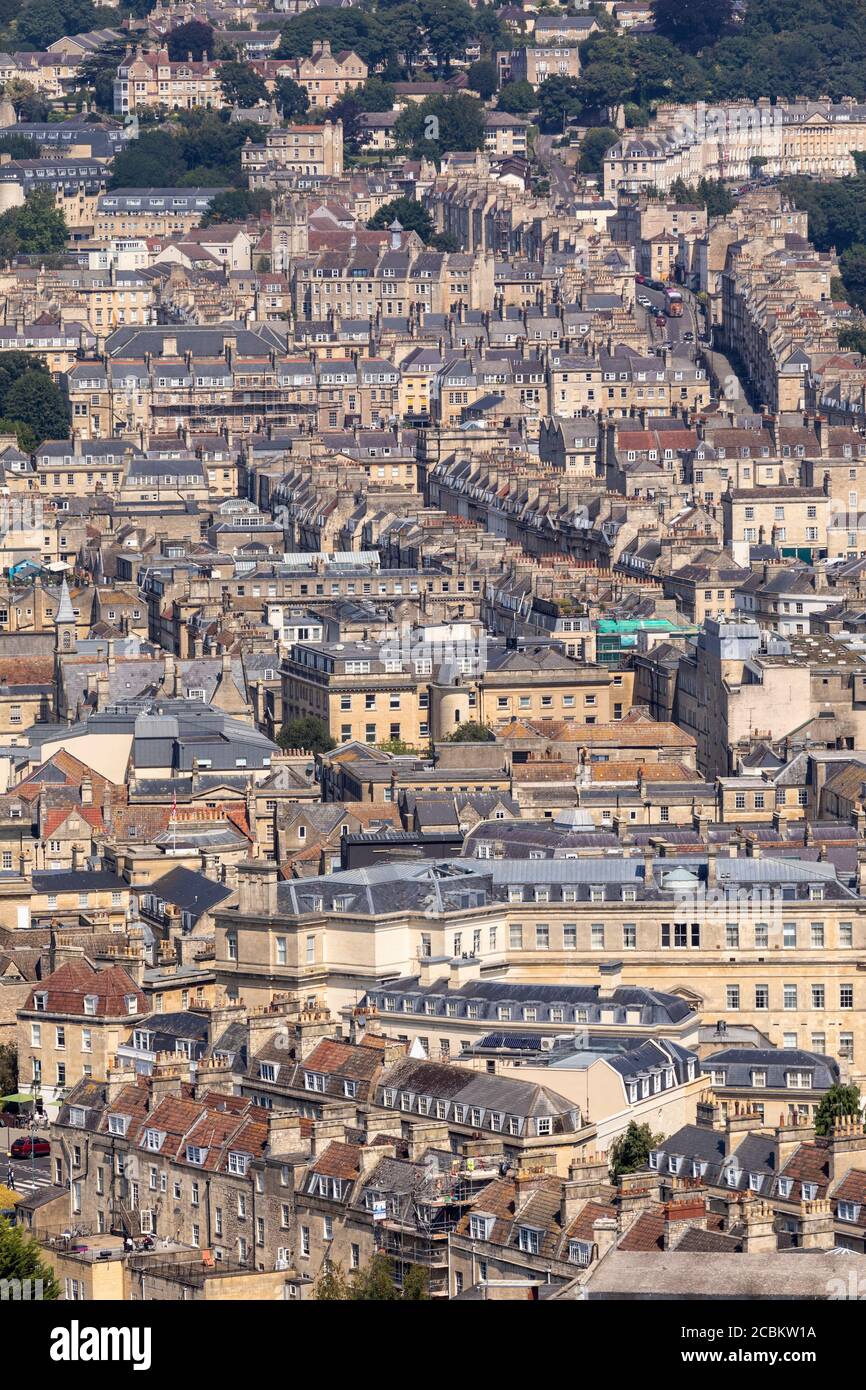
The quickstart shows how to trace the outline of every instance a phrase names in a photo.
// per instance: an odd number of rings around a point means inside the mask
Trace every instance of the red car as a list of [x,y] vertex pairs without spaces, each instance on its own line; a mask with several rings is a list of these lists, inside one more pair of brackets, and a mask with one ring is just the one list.
[[14,1141],[11,1147],[11,1158],[16,1159],[27,1159],[35,1157],[45,1157],[50,1155],[51,1150],[49,1141],[39,1138],[21,1137]]

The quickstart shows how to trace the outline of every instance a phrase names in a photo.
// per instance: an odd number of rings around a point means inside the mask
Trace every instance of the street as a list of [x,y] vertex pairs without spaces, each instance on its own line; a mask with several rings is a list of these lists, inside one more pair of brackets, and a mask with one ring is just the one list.
[[[11,1160],[11,1164],[14,1176],[14,1190],[20,1194],[29,1195],[39,1189],[53,1186],[53,1165],[51,1157],[39,1157],[34,1159]],[[7,1182],[10,1162],[8,1155],[10,1140],[5,1142],[0,1158],[0,1181],[4,1186]]]
[[573,201],[575,194],[574,184],[571,171],[562,162],[556,150],[553,149],[553,142],[556,137],[549,135],[539,135],[535,146],[538,162],[547,172],[550,182],[551,195],[554,201],[565,203]]
[[[652,342],[669,341],[675,350],[679,344],[685,346],[693,357],[697,355],[697,340],[699,327],[697,314],[690,296],[678,286],[683,295],[684,310],[682,316],[667,319],[663,328],[655,326],[653,315],[664,312],[665,297],[663,291],[654,290],[639,282],[636,286],[636,298],[643,297],[647,298],[653,306],[652,310],[643,309],[638,303],[635,310],[639,316],[643,313],[649,321],[648,330]],[[687,332],[694,334],[694,342],[685,344],[682,336]]]

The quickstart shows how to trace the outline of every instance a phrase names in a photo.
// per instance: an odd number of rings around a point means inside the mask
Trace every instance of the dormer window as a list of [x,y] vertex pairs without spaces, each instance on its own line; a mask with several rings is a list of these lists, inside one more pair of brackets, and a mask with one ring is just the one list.
[[792,1179],[781,1177],[778,1180],[778,1191],[780,1196],[786,1198],[791,1195],[792,1185]]
[[540,1237],[541,1233],[536,1229],[528,1227],[519,1227],[519,1248],[522,1252],[534,1255],[538,1255],[540,1250]]
[[45,1012],[47,1005],[47,993],[41,992],[34,995],[34,1006],[36,1011]]
[[148,1128],[145,1132],[145,1147],[151,1151],[158,1152],[161,1148],[164,1138],[164,1133],[152,1128]]
[[186,1158],[189,1163],[200,1166],[204,1164],[209,1149],[193,1145],[186,1145]]
[[124,996],[124,1004],[127,1015],[135,1015],[138,1011],[138,997],[134,994],[128,994]]
[[109,1133],[120,1136],[126,1136],[129,1123],[129,1117],[125,1115],[110,1115],[108,1121],[108,1127]]
[[245,1154],[236,1152],[229,1152],[227,1165],[229,1173],[245,1176],[247,1171],[249,1160],[249,1156]]
[[480,1240],[487,1240],[489,1237],[496,1219],[492,1216],[477,1214],[470,1215],[470,1235],[471,1239]]

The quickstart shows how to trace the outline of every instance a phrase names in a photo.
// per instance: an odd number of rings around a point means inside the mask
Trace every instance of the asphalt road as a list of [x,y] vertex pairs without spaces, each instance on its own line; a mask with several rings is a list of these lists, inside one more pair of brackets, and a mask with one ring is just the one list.
[[[669,341],[673,349],[679,345],[686,346],[693,358],[697,355],[697,343],[698,331],[697,316],[690,298],[684,293],[684,311],[682,317],[666,318],[664,328],[654,325],[654,315],[664,311],[664,292],[654,290],[645,285],[636,284],[636,297],[648,298],[653,307],[650,311],[637,304],[637,313],[649,320],[648,326],[652,342],[656,344],[662,341]],[[695,342],[686,344],[683,335],[687,332],[694,334]]]
[[53,1165],[50,1157],[40,1157],[28,1159],[10,1160],[8,1155],[9,1145],[4,1136],[0,1150],[0,1183],[7,1184],[10,1165],[14,1176],[14,1188],[16,1192],[29,1194],[38,1188],[51,1186],[53,1182]]
[[561,160],[557,151],[553,149],[553,142],[556,137],[549,135],[539,135],[536,144],[536,157],[549,176],[551,192],[554,202],[570,202],[575,198],[575,188],[571,171]]

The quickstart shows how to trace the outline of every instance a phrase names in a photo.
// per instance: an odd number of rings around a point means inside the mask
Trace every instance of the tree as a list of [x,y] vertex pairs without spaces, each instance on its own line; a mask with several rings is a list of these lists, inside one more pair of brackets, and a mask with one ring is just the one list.
[[354,89],[352,94],[361,109],[366,112],[386,112],[393,109],[396,99],[396,88],[391,84],[375,76],[368,79],[366,83]]
[[202,227],[215,223],[243,221],[251,217],[257,217],[271,206],[271,191],[264,189],[228,189],[215,196],[201,222]]
[[479,100],[465,93],[450,97],[440,96],[428,97],[420,105],[409,105],[399,116],[395,126],[395,132],[398,143],[410,146],[414,157],[425,157],[439,161],[444,151],[467,151],[483,149],[485,139],[485,108]]
[[581,173],[592,176],[599,176],[602,171],[603,158],[607,151],[619,138],[618,132],[610,127],[598,127],[588,129],[580,146],[579,167]]
[[459,724],[449,737],[448,741],[457,743],[464,742],[489,742],[494,741],[495,736],[488,726],[475,721],[469,721]]
[[543,130],[550,132],[562,132],[569,120],[577,115],[581,109],[582,105],[577,81],[573,78],[555,74],[540,84],[536,94],[539,117],[539,122]]
[[4,1219],[0,1219],[0,1280],[42,1280],[42,1301],[53,1301],[60,1298],[60,1288],[55,1278],[53,1268],[43,1261],[41,1248],[33,1238],[25,1235],[23,1229]]
[[426,244],[430,244],[435,235],[434,225],[430,214],[422,204],[409,197],[401,197],[381,206],[367,223],[367,227],[372,230],[388,228],[396,219],[406,231],[415,231]]
[[347,92],[334,105],[322,113],[323,119],[333,121],[342,121],[344,147],[353,153],[357,151],[362,139],[361,117],[363,113],[363,109],[353,93]]
[[339,1264],[328,1262],[324,1265],[314,1287],[313,1296],[317,1301],[347,1301],[353,1297],[351,1283],[346,1277],[342,1268]]
[[835,1083],[823,1096],[815,1114],[815,1133],[818,1138],[829,1135],[835,1120],[842,1118],[860,1118],[860,1091],[856,1083],[847,1085]]
[[11,1044],[0,1044],[0,1095],[8,1095],[17,1093],[18,1087],[18,1061],[16,1048]]
[[149,130],[142,133],[137,140],[130,141],[116,155],[112,165],[111,187],[118,188],[156,187],[176,184],[186,168],[180,141],[166,130]]
[[622,1174],[632,1172],[647,1166],[650,1151],[658,1146],[664,1136],[653,1133],[648,1123],[639,1125],[634,1121],[630,1121],[624,1133],[616,1137],[610,1145],[608,1151],[611,1180]]
[[381,751],[389,753],[396,756],[409,755],[416,753],[417,750],[411,745],[403,740],[398,738],[392,738],[377,745]]
[[25,42],[38,49],[44,49],[61,37],[96,29],[99,23],[97,10],[91,0],[31,0],[21,12],[16,22],[18,35]]
[[246,108],[253,107],[258,103],[268,101],[269,95],[265,82],[248,63],[232,61],[221,64],[220,75],[221,87],[226,100],[230,103]]
[[315,753],[327,751],[335,747],[335,741],[329,733],[324,723],[316,717],[308,715],[299,717],[284,723],[277,737],[277,742],[282,749],[294,748],[308,750]]
[[35,254],[56,252],[64,249],[68,232],[63,213],[56,208],[52,190],[43,187],[30,194],[22,205],[9,209],[0,216],[0,256],[7,261],[20,254]]
[[470,88],[477,93],[482,100],[488,101],[498,89],[498,71],[495,63],[487,59],[482,59],[470,65],[467,74]]
[[186,61],[190,53],[195,61],[201,61],[205,56],[212,57],[214,52],[215,40],[213,28],[208,24],[198,20],[193,20],[178,26],[167,34],[166,45],[170,60],[177,62]]
[[452,59],[462,57],[475,29],[475,20],[471,7],[463,0],[420,0],[421,19],[428,45],[434,55],[438,67],[450,71]]
[[431,1296],[429,1290],[429,1273],[423,1266],[413,1265],[406,1271],[403,1282],[402,1301],[429,1301]]
[[69,416],[67,403],[62,393],[48,372],[43,368],[31,368],[20,376],[8,390],[4,404],[4,416],[30,427],[39,442],[46,439],[67,439],[69,432]]
[[341,1265],[326,1262],[314,1287],[314,1299],[322,1301],[426,1301],[430,1299],[428,1272],[423,1266],[411,1265],[404,1276],[402,1291],[398,1290],[394,1281],[392,1260],[386,1255],[378,1251],[365,1268],[354,1272],[347,1278]]
[[701,178],[696,186],[689,186],[679,177],[671,186],[670,196],[676,204],[692,204],[705,207],[709,217],[725,216],[732,212],[736,206],[734,198],[722,180],[716,180]]
[[843,252],[839,262],[846,291],[851,302],[862,309],[866,309],[866,244],[855,243]]
[[84,58],[79,65],[77,86],[81,89],[89,90],[100,109],[113,114],[114,90],[114,82],[118,66],[124,58],[126,51],[125,40],[106,44]]
[[39,143],[26,136],[16,134],[13,132],[6,134],[0,135],[0,152],[8,153],[15,159],[37,159],[41,157],[42,148]]
[[839,334],[839,347],[846,351],[854,351],[859,353],[866,359],[866,327],[862,323],[856,326],[851,325],[842,329]]
[[19,121],[38,122],[47,120],[50,109],[47,102],[30,83],[22,80],[14,79],[5,84],[4,93],[13,104]]
[[296,121],[305,115],[309,106],[309,98],[306,89],[291,78],[282,78],[276,83],[275,92],[275,102],[282,113],[283,119],[289,122]]
[[730,26],[733,13],[733,0],[653,0],[653,22],[656,33],[692,52],[696,52],[719,40]]
[[506,83],[501,89],[498,96],[496,105],[498,110],[517,115],[524,115],[536,109],[537,99],[535,91],[531,84],[525,80]]

